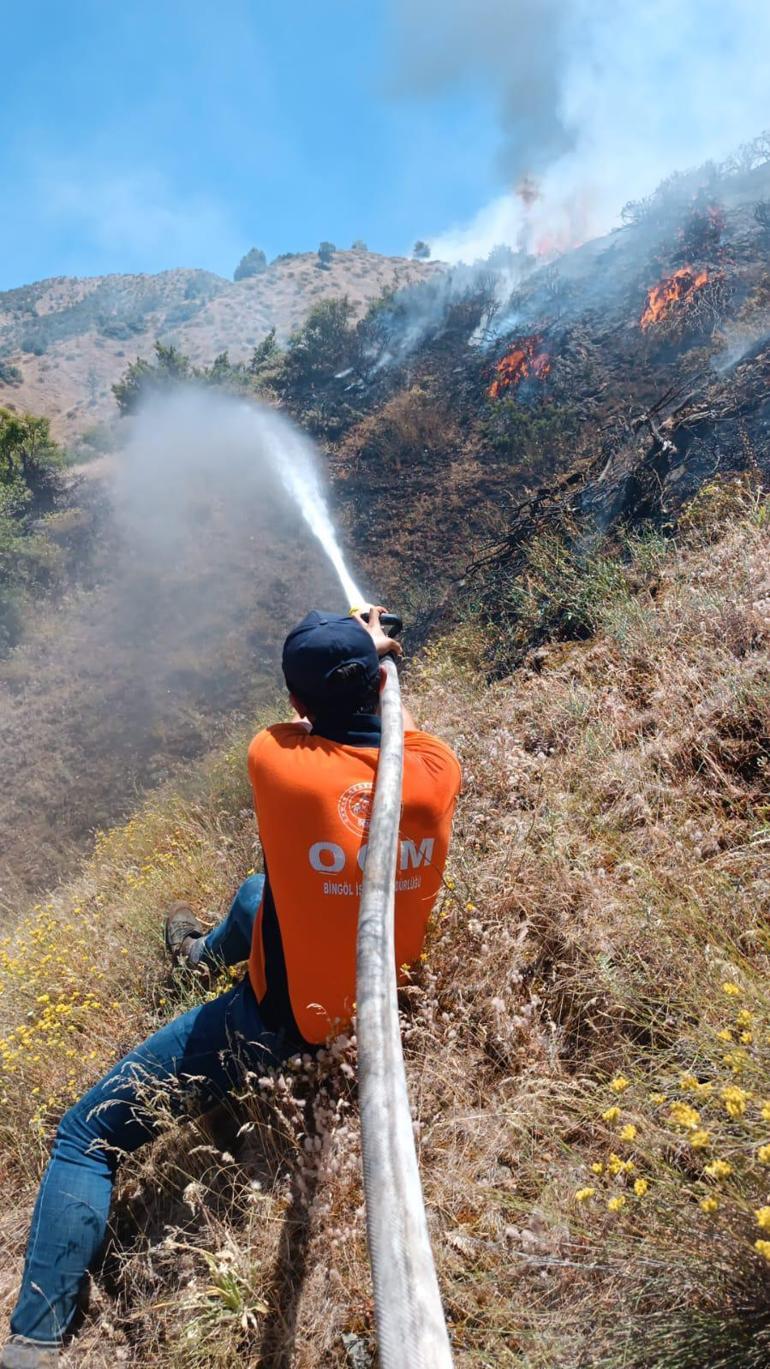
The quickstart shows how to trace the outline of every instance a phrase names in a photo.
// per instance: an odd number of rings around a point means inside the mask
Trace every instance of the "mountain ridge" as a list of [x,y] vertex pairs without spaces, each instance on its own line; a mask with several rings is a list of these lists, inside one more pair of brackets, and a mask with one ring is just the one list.
[[84,277],[51,277],[0,293],[0,404],[15,411],[30,411],[49,418],[56,438],[74,444],[85,431],[111,419],[115,409],[111,388],[135,356],[150,357],[157,339],[178,347],[197,364],[227,350],[234,360],[243,360],[272,328],[283,343],[321,299],[348,297],[358,318],[384,291],[414,284],[442,269],[438,264],[354,249],[336,252],[324,263],[316,252],[287,254],[274,260],[259,274],[236,282],[197,268],[175,268],[157,273]]

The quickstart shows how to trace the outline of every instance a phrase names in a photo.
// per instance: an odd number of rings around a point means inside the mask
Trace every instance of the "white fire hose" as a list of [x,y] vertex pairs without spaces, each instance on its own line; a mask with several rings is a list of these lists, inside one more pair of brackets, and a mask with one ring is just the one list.
[[368,1246],[373,1278],[380,1369],[451,1369],[453,1361],[430,1243],[408,1098],[398,1018],[394,938],[395,887],[403,766],[403,727],[399,683],[394,661],[385,657],[386,682],[382,694],[382,736],[368,838],[357,938],[357,1026],[360,1106]]

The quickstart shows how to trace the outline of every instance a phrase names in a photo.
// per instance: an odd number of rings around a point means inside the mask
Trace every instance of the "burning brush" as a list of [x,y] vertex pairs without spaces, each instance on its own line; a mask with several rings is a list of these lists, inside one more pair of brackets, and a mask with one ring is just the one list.
[[551,360],[538,335],[533,335],[518,343],[516,347],[499,361],[496,368],[496,376],[487,391],[489,397],[497,398],[505,391],[511,388],[517,388],[523,381],[533,379],[543,383],[551,370]]
[[649,289],[647,299],[647,303],[640,320],[641,330],[646,331],[666,320],[709,282],[709,275],[706,269],[697,270],[690,264],[681,267],[670,276]]

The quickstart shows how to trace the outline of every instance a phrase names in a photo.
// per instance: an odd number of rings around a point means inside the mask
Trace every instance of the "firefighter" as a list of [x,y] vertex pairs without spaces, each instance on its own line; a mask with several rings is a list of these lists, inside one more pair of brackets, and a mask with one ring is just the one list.
[[[158,1133],[157,1091],[167,1089],[170,1107],[189,1106],[191,1094],[203,1109],[242,1085],[246,1071],[262,1074],[298,1052],[312,1051],[349,1026],[354,1009],[357,916],[380,737],[381,657],[402,650],[380,627],[381,608],[370,611],[369,620],[313,610],[291,631],[283,647],[283,670],[293,709],[292,721],[263,729],[251,742],[247,759],[265,870],[242,883],[224,920],[207,933],[187,905],[175,905],[166,920],[166,942],[177,962],[209,971],[247,961],[247,973],[235,986],[172,1021],[129,1054],[67,1112],[61,1121],[35,1205],[20,1291],[0,1369],[54,1369],[60,1346],[76,1319],[83,1288],[103,1246],[117,1162]],[[395,901],[395,966],[407,966],[420,957],[429,915],[441,882],[460,777],[459,763],[446,743],[420,730],[404,708],[404,772]]]

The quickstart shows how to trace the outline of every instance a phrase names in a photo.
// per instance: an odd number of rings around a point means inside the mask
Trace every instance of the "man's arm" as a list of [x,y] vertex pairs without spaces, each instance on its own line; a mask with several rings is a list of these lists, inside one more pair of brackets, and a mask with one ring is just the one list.
[[[390,653],[397,657],[403,656],[403,646],[395,639],[390,637],[383,629],[380,622],[380,614],[386,611],[382,606],[372,606],[369,611],[369,618],[367,622],[360,614],[354,615],[363,627],[372,636],[380,658]],[[419,730],[410,710],[402,703],[403,726],[405,731],[415,731]]]

